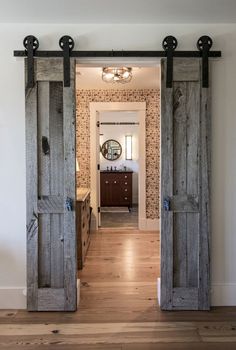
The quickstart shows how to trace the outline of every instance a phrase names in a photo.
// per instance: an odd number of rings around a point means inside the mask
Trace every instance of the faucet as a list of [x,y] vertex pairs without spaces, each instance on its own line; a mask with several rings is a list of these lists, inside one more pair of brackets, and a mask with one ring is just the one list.
[[113,171],[113,169],[111,165],[110,171]]

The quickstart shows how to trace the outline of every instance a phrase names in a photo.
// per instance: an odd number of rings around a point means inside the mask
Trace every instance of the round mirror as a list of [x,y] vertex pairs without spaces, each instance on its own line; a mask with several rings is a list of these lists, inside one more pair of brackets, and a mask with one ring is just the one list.
[[111,161],[117,160],[121,155],[122,151],[122,148],[119,142],[111,139],[104,142],[101,148],[101,152],[104,158]]

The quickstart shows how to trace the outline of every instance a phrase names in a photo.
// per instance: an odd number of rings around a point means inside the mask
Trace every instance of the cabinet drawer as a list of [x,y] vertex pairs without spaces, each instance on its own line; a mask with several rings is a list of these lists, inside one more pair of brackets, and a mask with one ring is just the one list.
[[77,234],[77,246],[78,250],[77,254],[78,258],[78,269],[82,269],[90,241],[90,195],[88,194],[84,199],[83,201],[77,201],[76,208],[76,212]]
[[132,204],[132,198],[129,196],[125,196],[124,194],[122,197],[121,195],[120,201],[120,205],[131,206]]
[[122,174],[122,175],[121,179],[127,181],[131,181],[132,179],[132,174]]
[[122,191],[120,192],[126,196],[128,196],[132,195],[132,190],[130,186],[122,186],[120,190]]

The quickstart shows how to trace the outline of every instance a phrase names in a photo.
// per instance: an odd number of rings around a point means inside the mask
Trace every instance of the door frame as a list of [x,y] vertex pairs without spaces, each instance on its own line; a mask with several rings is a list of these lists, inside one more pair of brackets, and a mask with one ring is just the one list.
[[[146,229],[146,133],[145,129],[146,109],[146,102],[91,102],[90,105],[90,175],[91,205],[94,209],[100,207],[100,171],[97,166],[100,162],[99,155],[100,157],[100,146],[99,142],[97,122],[99,122],[99,113],[105,111],[137,111],[139,123],[139,137],[138,141],[139,147],[139,163],[138,190],[138,201],[139,205],[138,210],[138,214],[139,218],[138,223],[138,227],[141,231]],[[94,210],[92,215],[91,226],[93,230],[97,230],[99,226],[99,214],[97,210]],[[95,153],[94,150],[98,150]]]

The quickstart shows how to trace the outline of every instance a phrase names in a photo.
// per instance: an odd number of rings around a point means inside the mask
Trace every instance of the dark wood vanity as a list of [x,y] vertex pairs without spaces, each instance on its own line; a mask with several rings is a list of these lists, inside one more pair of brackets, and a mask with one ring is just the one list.
[[101,206],[126,206],[130,208],[132,207],[132,177],[133,171],[101,171],[100,176],[101,200]]

